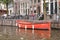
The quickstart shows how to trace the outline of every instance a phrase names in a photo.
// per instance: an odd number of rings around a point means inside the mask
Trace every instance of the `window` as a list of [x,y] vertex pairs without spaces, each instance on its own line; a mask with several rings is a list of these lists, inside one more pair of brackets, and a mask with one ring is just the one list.
[[27,7],[27,3],[26,2],[24,6],[25,6],[26,9]]
[[23,5],[22,4],[21,2],[21,9]]
[[55,2],[55,13],[57,13],[57,2]]
[[60,12],[60,3],[59,5],[59,14]]
[[33,1],[31,0],[31,4]]
[[34,0],[34,3],[36,3],[36,0]]
[[10,15],[12,12],[12,10],[10,10]]
[[36,13],[36,10],[34,10],[34,13]]
[[25,14],[27,10],[25,9],[23,11]]
[[54,1],[57,2],[57,0]]
[[51,14],[53,14],[53,3],[51,3]]
[[59,9],[59,14],[60,12],[60,7]]
[[24,8],[24,4],[23,2],[23,6]]
[[50,1],[53,2],[53,0]]
[[40,2],[40,0],[37,1]]
[[40,14],[40,6],[38,6],[37,9],[37,13]]

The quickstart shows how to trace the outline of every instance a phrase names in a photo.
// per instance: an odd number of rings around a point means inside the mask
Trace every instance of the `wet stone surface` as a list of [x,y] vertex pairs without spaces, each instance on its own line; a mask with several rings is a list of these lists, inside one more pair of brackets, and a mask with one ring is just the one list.
[[18,27],[5,26],[0,26],[0,40],[59,40],[60,38],[60,30],[50,30],[52,31],[46,30],[29,30],[25,29],[27,30],[21,29],[16,28]]

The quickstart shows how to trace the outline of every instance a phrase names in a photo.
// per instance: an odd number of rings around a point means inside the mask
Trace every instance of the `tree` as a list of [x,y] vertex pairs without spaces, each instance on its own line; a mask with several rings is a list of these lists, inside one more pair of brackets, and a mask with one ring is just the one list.
[[8,16],[8,5],[12,2],[14,1],[12,0],[0,0],[1,2],[2,3],[6,5],[7,14]]
[[44,2],[44,20],[48,19],[47,18],[46,11],[46,5],[45,1],[47,0],[43,0]]

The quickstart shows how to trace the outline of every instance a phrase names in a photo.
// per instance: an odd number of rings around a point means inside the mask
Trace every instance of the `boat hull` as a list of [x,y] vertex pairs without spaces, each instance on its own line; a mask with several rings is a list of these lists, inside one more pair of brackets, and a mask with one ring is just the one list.
[[50,25],[51,23],[50,22],[46,22],[38,23],[29,22],[22,20],[17,20],[16,22],[18,27],[21,28],[26,28],[30,29],[28,28],[33,29],[49,29],[50,31]]

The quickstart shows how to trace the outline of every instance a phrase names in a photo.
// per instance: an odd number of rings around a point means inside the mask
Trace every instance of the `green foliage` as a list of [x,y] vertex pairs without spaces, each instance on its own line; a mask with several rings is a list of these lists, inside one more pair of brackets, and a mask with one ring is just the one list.
[[1,2],[5,4],[8,4],[14,1],[12,0],[0,0]]
[[7,13],[8,15],[8,7],[9,3],[12,3],[14,1],[12,0],[0,0],[0,2],[6,5]]

